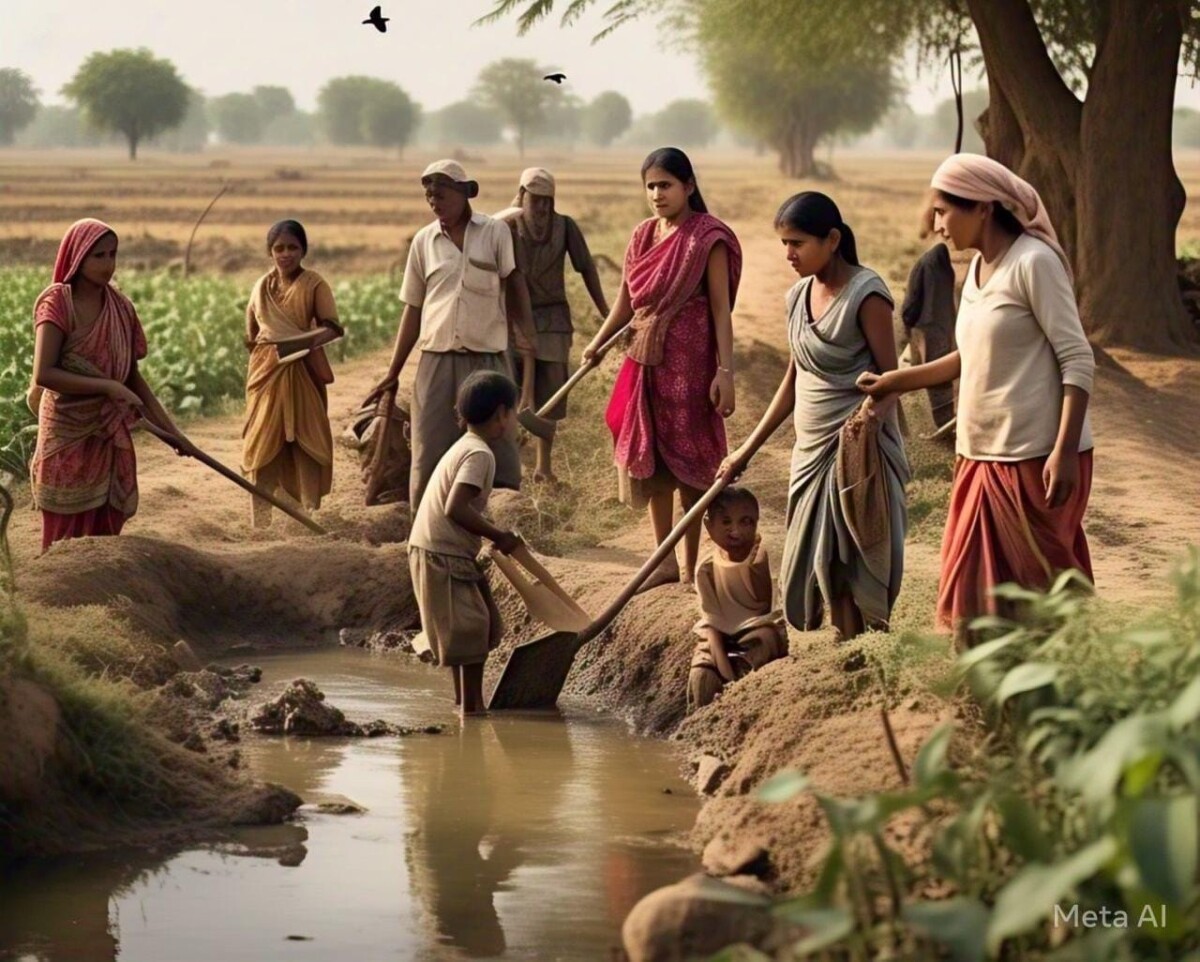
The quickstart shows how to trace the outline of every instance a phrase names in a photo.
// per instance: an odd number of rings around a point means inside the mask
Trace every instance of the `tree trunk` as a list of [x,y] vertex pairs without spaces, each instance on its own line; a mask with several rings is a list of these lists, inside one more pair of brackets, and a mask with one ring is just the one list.
[[1185,315],[1176,280],[1175,230],[1185,198],[1172,162],[1170,132],[1182,26],[1174,0],[1107,0],[1104,35],[1098,44],[1086,101],[1081,103],[1066,85],[1050,59],[1027,0],[968,0],[989,76],[990,104],[979,123],[988,153],[1037,187],[1075,270],[1076,289],[1084,326],[1096,342],[1170,351],[1196,344],[1196,333]]
[[139,139],[137,135],[133,134],[129,134],[127,137],[128,141],[128,153],[130,161],[136,161],[137,157],[137,151]]
[[1176,351],[1196,345],[1197,329],[1184,309],[1177,281],[1176,230],[1187,197],[1174,168],[1171,141],[1175,86],[1182,39],[1182,22],[1172,0],[1115,0],[1110,6],[1110,25],[1097,49],[1080,130],[1081,148],[1077,178],[1077,209],[1080,239],[1075,258],[1081,312],[1094,338],[1101,344],[1126,344],[1159,351]]

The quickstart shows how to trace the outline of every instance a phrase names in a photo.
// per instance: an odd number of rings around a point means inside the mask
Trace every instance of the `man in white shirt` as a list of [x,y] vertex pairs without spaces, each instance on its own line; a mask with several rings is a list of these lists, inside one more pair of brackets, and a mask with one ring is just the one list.
[[[397,385],[399,375],[414,347],[421,350],[411,401],[411,442],[410,509],[414,514],[438,461],[463,433],[453,408],[459,386],[475,370],[496,370],[512,377],[508,356],[508,322],[506,310],[506,286],[515,266],[512,238],[507,224],[472,210],[469,200],[478,195],[478,183],[469,179],[463,167],[451,159],[432,162],[420,177],[427,201],[437,219],[417,232],[410,246],[400,298],[405,304],[389,372],[366,399],[368,404]],[[518,449],[513,438],[502,438],[491,444],[496,460],[495,487],[519,488],[521,469]]]

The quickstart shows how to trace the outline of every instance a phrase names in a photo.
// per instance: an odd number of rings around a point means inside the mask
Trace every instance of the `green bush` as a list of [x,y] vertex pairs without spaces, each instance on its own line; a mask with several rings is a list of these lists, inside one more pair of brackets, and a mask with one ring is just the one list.
[[[1130,625],[1115,626],[1097,608],[1078,575],[1067,572],[1045,595],[1006,585],[998,592],[1021,609],[1020,621],[986,617],[972,625],[989,639],[957,660],[961,681],[991,715],[991,732],[970,765],[955,770],[948,762],[954,726],[940,726],[922,746],[906,789],[849,800],[816,795],[834,837],[815,890],[777,905],[778,914],[805,927],[807,934],[793,949],[793,957],[948,959],[973,962],[987,958],[1097,961],[1147,959],[1200,961],[1200,550],[1194,548],[1176,571],[1176,606]],[[927,838],[928,860],[914,866],[889,845],[887,830],[899,814],[915,822],[914,835]],[[759,789],[764,802],[785,802],[810,788],[802,773],[784,770]]]

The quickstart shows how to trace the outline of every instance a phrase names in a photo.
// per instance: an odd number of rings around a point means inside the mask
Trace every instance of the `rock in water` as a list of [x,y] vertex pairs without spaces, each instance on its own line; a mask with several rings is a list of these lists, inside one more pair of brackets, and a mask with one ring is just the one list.
[[631,962],[683,962],[687,960],[708,958],[727,946],[743,943],[766,950],[777,942],[783,932],[771,912],[771,899],[702,875],[693,875],[676,884],[652,892],[635,905],[622,926],[622,942]]
[[261,732],[275,734],[318,735],[330,735],[341,734],[346,721],[344,714],[338,709],[326,703],[324,693],[312,682],[306,679],[296,679],[290,683],[287,689],[277,698],[264,704],[251,718],[252,725]]

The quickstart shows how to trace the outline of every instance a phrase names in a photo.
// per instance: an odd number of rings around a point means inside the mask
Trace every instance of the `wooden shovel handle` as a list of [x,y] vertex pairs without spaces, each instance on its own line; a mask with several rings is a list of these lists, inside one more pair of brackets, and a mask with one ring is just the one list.
[[569,393],[578,381],[599,364],[606,354],[629,329],[630,324],[627,323],[600,346],[595,355],[590,359],[584,362],[580,366],[556,392],[535,413],[537,417],[546,418]]
[[[255,485],[202,451],[193,444],[188,452],[190,456],[228,479],[252,494],[262,498],[280,510],[284,512],[317,534],[326,534],[325,530],[310,518],[284,502],[273,494]],[[176,447],[181,439],[143,418],[141,424],[148,432],[172,447]]]
[[579,608],[578,602],[559,585],[547,569],[539,562],[526,545],[522,544],[512,552],[511,557],[516,559],[520,564],[542,584],[549,588],[565,602],[573,608]]

